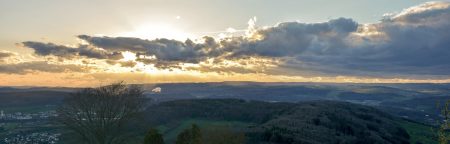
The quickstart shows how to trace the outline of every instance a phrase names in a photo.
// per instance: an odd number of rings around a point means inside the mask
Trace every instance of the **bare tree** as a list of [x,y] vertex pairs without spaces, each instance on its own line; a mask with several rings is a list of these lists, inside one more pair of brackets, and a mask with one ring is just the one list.
[[125,139],[122,130],[129,120],[137,116],[144,108],[145,100],[142,89],[137,86],[128,86],[123,83],[118,83],[110,85],[96,88],[88,88],[81,90],[66,98],[63,105],[57,110],[58,114],[58,121],[65,125],[69,129],[76,133],[84,143],[95,144],[108,144],[123,143]]

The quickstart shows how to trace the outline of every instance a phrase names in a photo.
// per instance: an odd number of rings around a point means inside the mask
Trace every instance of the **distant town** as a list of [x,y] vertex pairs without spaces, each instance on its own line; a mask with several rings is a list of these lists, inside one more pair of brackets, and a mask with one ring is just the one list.
[[[61,133],[54,130],[55,125],[51,123],[51,119],[57,116],[56,110],[42,111],[33,113],[19,112],[11,112],[9,113],[3,110],[0,110],[0,132],[6,133],[6,137],[2,138],[0,141],[0,143],[11,144],[54,144],[58,142],[60,138]],[[36,127],[46,127],[43,129],[36,129]]]

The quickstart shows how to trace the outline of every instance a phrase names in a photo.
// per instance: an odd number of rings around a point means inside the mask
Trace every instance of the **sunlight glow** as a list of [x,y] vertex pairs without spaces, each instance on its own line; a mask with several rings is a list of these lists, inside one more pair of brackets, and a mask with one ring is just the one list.
[[144,39],[169,38],[168,39],[182,40],[183,41],[189,38],[195,38],[195,35],[190,34],[183,31],[169,24],[161,23],[147,23],[135,27],[132,31],[124,32],[118,34],[118,36],[132,37],[136,37]]
[[122,53],[123,57],[124,57],[123,60],[126,61],[133,61],[137,58],[135,53],[129,52],[130,51],[126,51]]

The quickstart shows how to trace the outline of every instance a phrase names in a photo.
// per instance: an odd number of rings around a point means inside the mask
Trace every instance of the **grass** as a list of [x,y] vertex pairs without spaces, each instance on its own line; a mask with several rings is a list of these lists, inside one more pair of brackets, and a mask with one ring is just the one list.
[[422,124],[409,121],[406,121],[399,124],[403,127],[404,127],[410,136],[411,140],[410,139],[410,143],[414,144],[418,143],[429,144],[436,144],[438,143],[436,139],[436,133],[434,129],[430,126],[429,126]]
[[19,123],[6,123],[6,126],[5,124],[4,128],[6,131],[10,131],[16,129],[19,125]]
[[6,113],[13,113],[17,112],[28,113],[33,113],[46,111],[55,110],[56,108],[56,106],[46,106],[40,105],[42,106],[28,106],[12,107],[0,107],[0,110],[2,110]]

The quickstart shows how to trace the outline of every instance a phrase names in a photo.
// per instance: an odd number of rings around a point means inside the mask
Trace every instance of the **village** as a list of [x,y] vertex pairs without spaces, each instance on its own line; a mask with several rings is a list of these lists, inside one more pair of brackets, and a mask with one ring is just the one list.
[[[51,119],[57,116],[56,112],[55,110],[43,111],[33,113],[21,112],[5,112],[4,110],[0,110],[0,133],[3,139],[0,139],[0,143],[11,144],[15,144],[19,143],[24,144],[53,144],[58,142],[60,138],[61,133],[54,130],[57,126],[52,123]],[[38,128],[44,128],[41,130]]]

